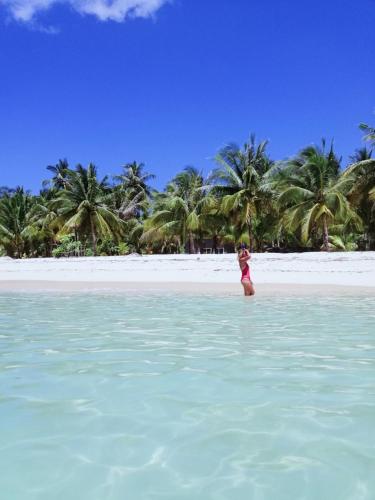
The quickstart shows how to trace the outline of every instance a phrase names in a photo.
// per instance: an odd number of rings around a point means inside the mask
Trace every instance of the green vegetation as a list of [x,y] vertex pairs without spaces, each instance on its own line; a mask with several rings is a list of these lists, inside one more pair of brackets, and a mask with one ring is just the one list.
[[328,251],[330,246],[329,231],[332,226],[353,224],[355,229],[361,230],[361,220],[351,207],[347,196],[353,183],[353,176],[341,175],[340,170],[340,161],[335,155],[332,144],[329,151],[325,152],[325,143],[323,142],[322,148],[314,147],[305,148],[296,159],[291,161],[285,176],[279,184],[281,192],[278,201],[280,207],[283,211],[283,221],[285,228],[293,233],[299,231],[301,242],[306,245],[310,242],[317,246],[321,237],[322,250]]
[[267,141],[257,143],[254,136],[241,148],[233,144],[226,146],[216,156],[217,166],[208,178],[193,167],[187,167],[170,181],[163,192],[154,191],[149,184],[154,176],[146,172],[143,165],[135,162],[123,166],[121,172],[111,178],[99,179],[95,165],[70,167],[66,159],[46,168],[53,176],[45,181],[39,195],[33,195],[19,187],[15,189],[0,187],[0,254],[15,258],[32,257],[58,257],[104,255],[125,255],[132,252],[157,253],[195,252],[209,246],[214,251],[224,246],[229,250],[241,241],[246,241],[256,251],[359,250],[375,249],[375,161],[372,157],[372,149],[375,145],[375,130],[371,126],[360,124],[370,148],[359,148],[350,158],[349,164],[344,169],[331,144],[328,148],[324,140],[321,147],[309,146],[287,161],[279,162],[271,160],[267,152]]

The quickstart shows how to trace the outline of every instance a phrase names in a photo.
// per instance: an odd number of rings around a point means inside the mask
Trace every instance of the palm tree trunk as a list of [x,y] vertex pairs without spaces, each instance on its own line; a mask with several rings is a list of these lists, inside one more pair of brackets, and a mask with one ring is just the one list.
[[91,236],[93,248],[93,252],[96,257],[97,254],[97,239],[94,222],[92,216],[90,216],[91,232]]
[[214,254],[218,253],[217,252],[218,242],[218,237],[216,233],[214,233],[212,239],[212,249]]
[[248,222],[248,226],[249,244],[249,249],[252,254],[254,250],[253,239],[253,234],[252,223],[251,218]]
[[256,238],[256,251],[260,253],[262,252],[262,244],[263,240],[259,238]]
[[329,251],[329,236],[328,227],[327,218],[326,214],[323,214],[323,250],[325,251]]
[[17,257],[16,258],[20,259],[22,258],[23,246],[21,241],[18,237],[16,240],[16,245],[15,243],[16,249],[16,253]]
[[47,238],[45,244],[46,244],[45,251],[45,256],[47,257],[51,257],[52,253],[52,242],[51,238]]
[[192,233],[190,231],[189,233],[189,253],[191,254],[195,254],[195,248],[194,237]]

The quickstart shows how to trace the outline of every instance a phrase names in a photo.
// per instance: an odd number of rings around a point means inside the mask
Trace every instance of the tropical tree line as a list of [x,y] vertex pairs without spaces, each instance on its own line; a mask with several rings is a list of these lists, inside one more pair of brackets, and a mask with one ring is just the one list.
[[0,253],[14,258],[83,255],[124,255],[132,252],[145,253],[195,253],[209,246],[215,253],[220,247],[232,251],[240,241],[247,243],[253,251],[364,250],[375,249],[375,160],[372,155],[375,144],[375,129],[365,125],[361,125],[367,145],[352,154],[348,165],[344,166],[332,145],[323,140],[320,146],[308,146],[287,161],[273,161],[267,151],[268,141],[257,142],[254,136],[241,148],[232,143],[220,150],[216,157],[216,168],[206,177],[194,167],[187,167],[177,174],[161,192],[150,187],[154,176],[146,171],[144,165],[136,162],[124,165],[120,173],[112,177],[99,178],[96,165],[71,167],[65,159],[47,167],[51,177],[44,182],[38,195],[34,195],[20,187],[13,189],[0,187]]

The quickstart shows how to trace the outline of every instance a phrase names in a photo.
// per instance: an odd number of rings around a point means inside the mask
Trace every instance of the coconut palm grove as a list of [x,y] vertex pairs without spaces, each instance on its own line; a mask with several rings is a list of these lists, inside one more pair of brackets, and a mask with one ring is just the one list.
[[56,165],[46,166],[49,176],[43,183],[39,194],[31,194],[26,187],[2,187],[0,194],[0,252],[12,258],[113,255],[125,255],[131,253],[197,253],[208,249],[214,253],[225,250],[232,251],[243,241],[254,251],[297,251],[368,250],[375,249],[375,160],[372,156],[375,139],[375,128],[361,123],[366,145],[355,151],[346,166],[332,144],[322,139],[321,144],[304,147],[293,157],[285,161],[271,159],[267,151],[267,141],[258,142],[253,134],[242,148],[234,144],[229,144],[219,151],[215,158],[216,166],[206,178],[196,167],[188,166],[175,175],[161,192],[151,187],[154,174],[147,171],[145,165],[136,162],[125,164],[114,176],[99,178],[95,164],[71,166],[66,159],[60,159]]

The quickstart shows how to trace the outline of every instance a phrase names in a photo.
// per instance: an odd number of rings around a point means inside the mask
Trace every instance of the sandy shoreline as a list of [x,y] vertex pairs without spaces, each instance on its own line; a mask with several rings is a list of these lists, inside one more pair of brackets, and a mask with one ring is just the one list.
[[[182,292],[237,293],[241,291],[238,266],[235,254],[224,255],[165,255],[83,258],[57,259],[38,259],[16,260],[0,257],[0,290],[7,291],[58,290],[63,291],[102,290],[152,290],[156,291],[167,290]],[[369,295],[375,294],[375,252],[322,253],[324,252],[296,254],[254,254],[251,261],[252,278],[259,293],[266,294],[319,294],[323,293]]]
[[[120,282],[87,282],[27,281],[0,281],[0,292],[35,293],[47,292],[54,293],[99,293],[103,294],[110,293],[133,293],[137,294],[148,293],[169,293],[211,295],[242,295],[242,289],[239,284],[223,283],[179,283],[175,282],[153,283],[146,286],[142,283]],[[263,296],[333,296],[359,296],[364,297],[375,296],[375,287],[329,285],[293,284],[268,283],[256,285],[256,296]]]

